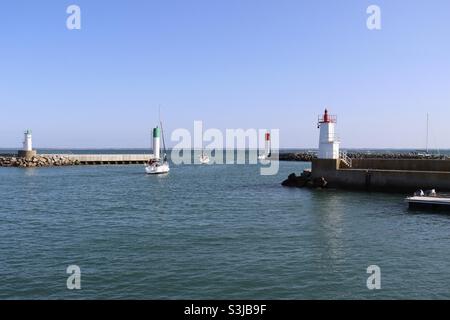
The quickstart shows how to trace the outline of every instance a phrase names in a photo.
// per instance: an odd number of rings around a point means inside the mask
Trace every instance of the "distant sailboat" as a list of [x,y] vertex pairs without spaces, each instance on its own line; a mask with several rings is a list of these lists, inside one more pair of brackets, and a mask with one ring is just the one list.
[[427,128],[426,137],[426,153],[429,154],[429,115],[427,112],[427,123],[426,130]]
[[205,154],[203,150],[202,149],[202,153],[199,157],[199,160],[201,164],[208,164],[210,163],[210,159],[208,155]]
[[[169,172],[170,170],[169,164],[167,160],[167,155],[164,136],[163,126],[161,120],[160,123],[161,129],[158,127],[154,128],[153,133],[153,145],[154,159],[150,160],[145,169],[147,174],[164,174]],[[162,136],[164,154],[163,152],[162,160],[160,154],[160,138]]]
[[[205,152],[203,145],[203,138],[202,140],[202,152],[200,156],[199,157],[200,164],[208,164],[210,163],[210,159],[208,155]],[[203,134],[202,135],[203,137]]]
[[426,134],[426,147],[425,152],[418,153],[419,156],[424,157],[430,157],[433,155],[429,153],[429,115],[427,112]]

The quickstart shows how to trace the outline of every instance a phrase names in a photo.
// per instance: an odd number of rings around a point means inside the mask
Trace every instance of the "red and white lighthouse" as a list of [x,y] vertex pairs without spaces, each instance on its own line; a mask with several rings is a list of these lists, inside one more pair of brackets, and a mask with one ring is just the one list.
[[265,140],[265,147],[264,154],[260,155],[259,155],[258,159],[261,160],[265,160],[271,157],[271,136],[270,132],[266,132],[264,136]]
[[325,109],[323,116],[319,116],[318,125],[320,129],[319,146],[318,159],[339,159],[339,153],[340,155],[339,147],[340,143],[338,139],[335,131],[335,127],[337,122],[337,117],[333,115],[328,114],[328,110]]
[[270,132],[267,132],[265,135],[265,155],[268,157],[272,156],[271,155],[271,136]]

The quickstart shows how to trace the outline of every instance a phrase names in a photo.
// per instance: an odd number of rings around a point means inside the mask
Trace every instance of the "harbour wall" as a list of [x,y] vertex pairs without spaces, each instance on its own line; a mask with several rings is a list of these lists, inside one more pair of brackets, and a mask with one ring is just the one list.
[[353,160],[351,169],[340,166],[339,160],[329,159],[316,159],[312,161],[312,177],[317,178],[324,177],[327,182],[329,187],[342,188],[347,188],[370,191],[407,192],[413,192],[419,189],[436,189],[439,191],[450,191],[450,161],[444,160],[387,160],[375,159]]
[[450,172],[450,160],[414,159],[388,159],[390,160],[382,159],[352,159],[352,169],[368,169],[391,170],[421,171],[431,171],[446,172]]
[[[153,159],[153,155],[149,154],[86,154],[63,154],[65,155],[58,155],[69,160],[75,161],[82,165],[119,164],[144,164]],[[52,156],[50,155],[40,155],[43,156]]]
[[0,156],[0,167],[17,167],[22,168],[43,167],[62,166],[85,165],[107,165],[130,164],[144,164],[155,157],[150,154],[95,154],[91,155],[85,154],[41,154],[29,157],[7,156]]

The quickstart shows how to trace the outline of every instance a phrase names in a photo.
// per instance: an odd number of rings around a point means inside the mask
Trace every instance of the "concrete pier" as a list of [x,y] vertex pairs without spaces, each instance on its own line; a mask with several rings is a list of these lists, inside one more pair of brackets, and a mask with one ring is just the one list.
[[304,171],[302,175],[298,176],[294,173],[288,176],[287,180],[283,181],[282,185],[288,187],[318,187],[347,188],[370,191],[374,190],[392,192],[415,191],[419,189],[436,189],[440,191],[450,191],[450,161],[443,156],[421,159],[422,155],[410,153],[387,159],[385,155],[377,156],[373,155],[353,156],[339,149],[340,141],[335,133],[336,117],[329,115],[326,108],[323,116],[319,116],[318,126],[320,130],[318,155],[309,153],[301,155],[295,154],[290,156],[280,157],[280,160],[305,161],[311,160],[312,164],[311,171]]
[[[110,164],[108,165],[117,164],[145,164],[150,160],[154,158],[152,154],[59,154],[57,156],[77,162],[81,165],[101,165]],[[54,156],[56,155],[44,154],[39,155],[44,157],[48,156]]]
[[419,189],[436,189],[439,191],[450,191],[450,160],[393,160],[371,159],[354,159],[350,168],[339,159],[314,159],[312,162],[312,179],[324,177],[330,187],[338,187],[372,191],[404,192],[402,191],[413,192]]

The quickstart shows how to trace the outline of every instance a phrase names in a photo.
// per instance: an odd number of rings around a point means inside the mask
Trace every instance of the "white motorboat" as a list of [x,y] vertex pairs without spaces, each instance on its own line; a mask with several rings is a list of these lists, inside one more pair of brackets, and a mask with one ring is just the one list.
[[417,191],[414,195],[405,199],[405,200],[409,205],[411,207],[418,207],[441,208],[450,208],[450,195],[446,194],[437,194],[435,190],[424,191],[421,190]]

